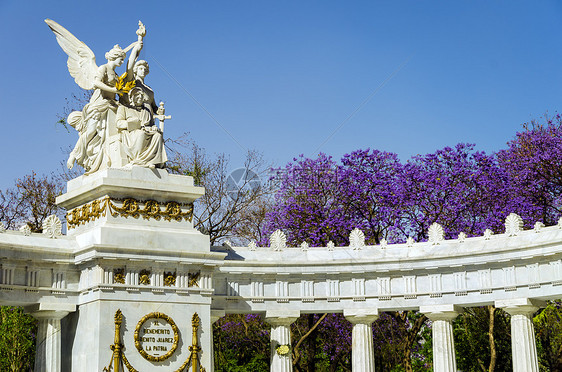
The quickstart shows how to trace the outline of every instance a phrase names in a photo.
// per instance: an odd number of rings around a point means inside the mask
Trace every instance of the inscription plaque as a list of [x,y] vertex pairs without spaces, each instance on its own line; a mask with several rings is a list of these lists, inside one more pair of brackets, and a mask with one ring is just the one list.
[[179,339],[179,331],[175,323],[170,317],[165,314],[157,312],[153,312],[148,314],[141,318],[136,327],[134,334],[135,345],[140,354],[147,360],[155,362],[159,362],[168,358],[174,353],[177,348]]

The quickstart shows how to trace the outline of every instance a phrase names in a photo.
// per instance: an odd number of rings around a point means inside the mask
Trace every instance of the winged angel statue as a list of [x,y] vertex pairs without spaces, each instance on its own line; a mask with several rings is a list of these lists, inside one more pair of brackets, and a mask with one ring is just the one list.
[[[92,50],[63,27],[49,18],[45,21],[54,33],[58,43],[68,56],[67,65],[70,74],[81,88],[94,91],[89,102],[83,107],[82,111],[73,111],[68,117],[68,123],[78,131],[79,138],[67,161],[67,167],[72,168],[75,162],[85,169],[85,175],[110,167],[123,167],[142,166],[151,168],[164,166],[167,159],[163,139],[163,121],[171,116],[164,116],[163,102],[158,109],[155,103],[153,90],[144,83],[144,79],[148,72],[147,61],[137,60],[143,45],[143,37],[147,34],[144,26],[140,20],[137,32],[138,39],[123,50],[118,44],[105,54],[106,63],[98,67]],[[120,76],[114,70],[123,64],[127,52],[131,49],[126,72]],[[154,118],[159,118],[160,128],[155,127]]]

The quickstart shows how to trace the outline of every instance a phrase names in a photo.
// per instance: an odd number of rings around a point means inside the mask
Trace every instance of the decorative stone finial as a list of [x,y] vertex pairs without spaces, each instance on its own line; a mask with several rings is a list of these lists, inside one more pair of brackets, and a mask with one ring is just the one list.
[[535,233],[540,233],[543,228],[545,227],[544,223],[537,221],[534,225],[534,229]]
[[407,239],[406,243],[408,247],[413,247],[413,246],[415,242],[413,238],[414,237],[409,236]]
[[257,244],[253,241],[251,241],[248,245],[249,250],[252,251],[256,251],[257,247]]
[[29,236],[31,233],[31,229],[28,224],[23,224],[19,229],[20,232],[24,234],[22,235]]
[[335,246],[335,244],[331,241],[329,241],[327,245],[327,247],[329,251],[333,251]]
[[490,240],[492,235],[493,235],[493,231],[489,229],[486,229],[484,232],[483,237],[484,235],[485,240]]
[[42,225],[43,233],[44,234],[53,239],[59,238],[62,234],[62,225],[61,221],[58,216],[54,215],[50,215],[44,220]]
[[444,231],[443,227],[439,224],[438,223],[434,223],[429,227],[428,232],[428,236],[429,242],[433,245],[439,245],[441,241],[445,240],[444,239]]
[[381,249],[386,249],[388,245],[388,244],[387,240],[384,238],[380,240],[380,245]]
[[0,223],[0,233],[4,233],[6,230],[5,226],[1,221]]
[[300,246],[302,251],[307,251],[309,247],[309,244],[305,241],[303,241]]
[[273,250],[278,251],[280,251],[286,248],[286,243],[287,239],[285,233],[278,229],[273,233],[271,234],[270,239],[270,246]]
[[505,233],[509,236],[517,236],[523,229],[524,224],[523,223],[523,219],[518,215],[514,213],[510,213],[507,217],[505,221]]
[[458,241],[461,243],[465,242],[465,241],[467,237],[467,236],[464,232],[460,232],[458,235]]
[[365,245],[365,235],[360,229],[356,228],[350,233],[349,240],[351,249],[357,250],[361,250]]

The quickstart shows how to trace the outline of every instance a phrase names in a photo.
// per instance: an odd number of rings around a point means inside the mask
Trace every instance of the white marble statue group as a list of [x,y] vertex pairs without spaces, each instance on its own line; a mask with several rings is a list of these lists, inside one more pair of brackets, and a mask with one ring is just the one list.
[[[75,162],[84,168],[86,175],[110,167],[122,167],[129,168],[135,166],[163,168],[167,159],[163,137],[163,122],[171,116],[165,116],[163,102],[157,107],[154,97],[154,91],[143,81],[149,72],[148,62],[137,59],[143,47],[143,37],[147,34],[144,26],[140,20],[137,32],[137,40],[124,49],[117,44],[104,55],[108,62],[98,67],[92,50],[63,27],[54,21],[47,19],[45,21],[54,33],[59,44],[68,56],[67,66],[70,74],[81,88],[94,91],[89,102],[83,107],[82,111],[74,111],[68,117],[67,122],[79,132],[79,138],[68,159],[67,166],[71,169]],[[120,76],[114,71],[126,60],[126,53],[131,50],[128,60],[125,73]],[[155,117],[159,120],[160,126],[155,126]]]

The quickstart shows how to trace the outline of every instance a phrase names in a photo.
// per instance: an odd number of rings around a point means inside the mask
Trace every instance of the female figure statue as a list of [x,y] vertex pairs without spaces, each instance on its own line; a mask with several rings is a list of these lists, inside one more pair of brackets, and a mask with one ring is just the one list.
[[68,118],[68,123],[79,132],[79,138],[67,162],[67,167],[72,168],[75,162],[82,166],[85,170],[85,174],[90,174],[100,169],[110,166],[111,162],[105,145],[109,124],[115,124],[115,115],[119,105],[115,98],[116,93],[122,95],[126,90],[117,88],[120,79],[115,71],[116,67],[121,66],[126,56],[126,51],[134,46],[134,52],[137,57],[142,45],[142,38],[146,32],[141,22],[137,33],[139,40],[124,50],[117,45],[104,55],[108,62],[98,67],[95,62],[95,56],[91,50],[67,30],[54,21],[47,19],[45,21],[54,33],[59,44],[68,56],[67,64],[70,73],[80,87],[87,90],[94,89],[94,92],[88,104],[85,105],[82,111],[73,111]]
[[110,161],[104,145],[107,121],[113,119],[117,110],[117,103],[114,95],[120,92],[115,86],[118,80],[115,68],[121,65],[125,57],[125,52],[116,44],[105,56],[108,62],[99,67],[93,81],[94,91],[89,103],[85,105],[81,112],[75,111],[69,115],[68,123],[79,131],[79,138],[67,161],[68,169],[72,168],[75,162],[82,166],[88,174],[95,172],[103,165],[110,166]]

